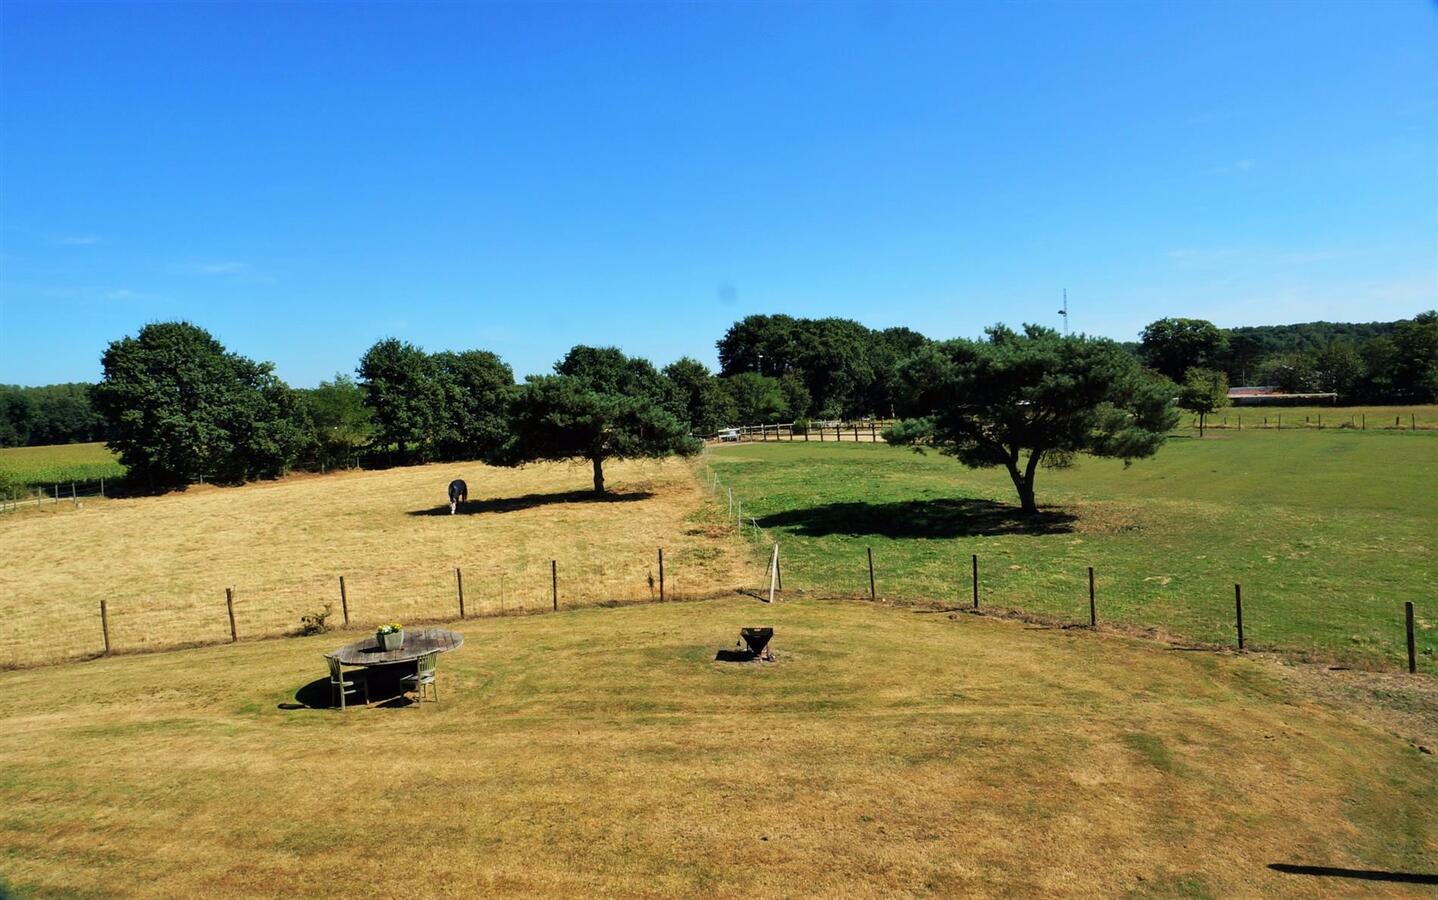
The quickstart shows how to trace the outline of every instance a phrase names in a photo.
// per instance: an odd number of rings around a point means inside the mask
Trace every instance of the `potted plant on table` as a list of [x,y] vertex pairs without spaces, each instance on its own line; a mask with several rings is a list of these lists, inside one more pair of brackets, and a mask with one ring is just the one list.
[[389,623],[378,626],[376,630],[376,637],[381,649],[387,651],[399,649],[403,643],[404,635],[403,626],[399,623]]

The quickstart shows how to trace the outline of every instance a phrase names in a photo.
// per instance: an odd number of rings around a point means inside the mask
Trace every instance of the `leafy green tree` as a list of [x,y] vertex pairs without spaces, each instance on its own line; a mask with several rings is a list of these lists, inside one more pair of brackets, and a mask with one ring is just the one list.
[[1112,341],[1079,336],[1062,337],[1052,330],[1028,324],[1021,334],[1001,325],[988,329],[986,341],[958,340],[929,344],[900,366],[901,407],[908,417],[884,432],[889,444],[913,446],[919,453],[931,447],[973,468],[1004,466],[1012,480],[1025,513],[1037,513],[1034,483],[1038,467],[1067,467],[1079,453],[1130,461],[1155,454],[1177,421],[1170,386],[1145,374],[1133,357]]
[[870,376],[861,396],[851,405],[860,414],[874,414],[880,416],[894,416],[897,404],[895,390],[898,380],[898,367],[902,361],[917,352],[930,341],[926,336],[907,328],[897,327],[870,334],[867,353]]
[[420,348],[394,338],[379,340],[365,352],[357,369],[366,405],[372,410],[379,442],[396,447],[402,460],[409,460],[412,447],[420,459],[425,458],[435,442],[443,415],[444,394],[435,362]]
[[295,394],[272,374],[272,367],[226,351],[208,332],[186,322],[148,324],[135,336],[112,342],[102,357],[104,376],[92,393],[95,406],[105,416],[113,433],[108,445],[117,452],[137,483],[156,488],[179,488],[203,476],[232,481],[279,475],[292,463],[304,441]]
[[65,383],[32,387],[0,386],[0,446],[59,444],[102,440],[108,435],[105,419],[93,406],[90,397],[92,385],[80,383]]
[[781,418],[790,419],[800,419],[808,415],[812,406],[812,397],[802,378],[796,372],[788,372],[778,380],[783,397],[784,411]]
[[616,349],[578,346],[556,365],[555,376],[530,376],[517,393],[510,408],[511,441],[491,456],[490,461],[502,465],[517,465],[536,460],[586,459],[592,464],[594,492],[605,493],[603,465],[608,459],[660,458],[674,454],[689,455],[698,452],[702,444],[689,434],[688,425],[670,411],[677,398],[672,385],[645,360],[629,358]]
[[505,445],[509,438],[507,408],[516,387],[512,369],[496,355],[488,351],[472,350],[457,353],[443,352],[431,356],[441,394],[436,448],[440,458],[449,460],[486,458]]
[[1363,374],[1360,384],[1359,391],[1363,398],[1371,402],[1381,402],[1395,395],[1394,380],[1398,353],[1391,338],[1385,334],[1364,341],[1359,348],[1358,353],[1363,365]]
[[372,412],[365,404],[363,392],[351,378],[343,374],[337,374],[333,380],[321,382],[317,388],[302,392],[301,396],[312,430],[312,452],[316,463],[326,468],[354,464],[360,451],[369,445],[375,434]]
[[22,388],[5,386],[0,391],[0,446],[25,446],[30,444],[36,411],[34,401]]
[[1311,354],[1301,351],[1270,356],[1260,364],[1259,373],[1264,384],[1276,387],[1281,391],[1287,393],[1309,393],[1319,391],[1320,386],[1318,374],[1315,369],[1314,360]]
[[1178,393],[1178,406],[1199,416],[1199,436],[1204,437],[1207,416],[1228,405],[1228,393],[1229,387],[1226,374],[1214,370],[1195,367],[1188,370]]
[[1356,394],[1362,382],[1364,374],[1363,362],[1354,346],[1346,341],[1332,341],[1312,353],[1312,364],[1320,390],[1336,392],[1341,400],[1349,400]]
[[744,425],[755,425],[775,423],[787,416],[788,409],[781,380],[751,372],[742,372],[723,379],[724,388],[732,400],[738,423]]
[[[852,320],[838,318],[800,319],[781,315],[771,316],[755,315],[735,323],[718,343],[721,373],[726,378],[748,372],[781,379],[791,375],[801,380],[810,398],[803,411],[791,411],[794,417],[813,411],[827,417],[853,416],[874,413],[888,414],[893,408],[893,383],[898,361],[918,349],[927,339],[908,328],[896,328],[874,331]],[[790,392],[789,403],[801,399]]]
[[1417,316],[1412,320],[1398,323],[1392,334],[1392,341],[1395,352],[1394,367],[1392,379],[1397,399],[1403,402],[1430,403],[1438,399],[1438,311],[1428,311]]
[[717,343],[721,375],[728,376],[743,372],[773,375],[781,375],[796,365],[795,349],[802,341],[800,321],[786,315],[751,315],[731,326]]
[[1214,367],[1228,350],[1227,337],[1212,323],[1202,319],[1166,318],[1155,321],[1146,327],[1141,334],[1140,349],[1141,355],[1149,366],[1175,382],[1181,382],[1188,369],[1195,367]]
[[699,435],[712,435],[736,421],[737,413],[732,399],[719,382],[702,363],[689,357],[684,357],[665,367],[661,372],[670,382],[682,408],[681,418],[689,423],[692,433]]

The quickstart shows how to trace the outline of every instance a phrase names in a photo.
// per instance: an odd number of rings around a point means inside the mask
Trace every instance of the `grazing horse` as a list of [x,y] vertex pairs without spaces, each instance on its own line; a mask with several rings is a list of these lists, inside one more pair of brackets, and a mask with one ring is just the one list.
[[457,479],[449,483],[448,489],[448,493],[451,515],[455,514],[460,503],[467,502],[467,484],[462,480]]

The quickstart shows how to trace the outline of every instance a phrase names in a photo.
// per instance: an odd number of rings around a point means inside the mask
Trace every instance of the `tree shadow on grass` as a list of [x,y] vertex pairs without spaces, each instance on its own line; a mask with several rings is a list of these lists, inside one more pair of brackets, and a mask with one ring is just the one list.
[[1268,869],[1282,873],[1336,878],[1431,885],[1438,885],[1438,874],[1416,873],[1344,868],[1338,867],[1274,863],[1268,865]]
[[757,519],[760,527],[786,529],[803,536],[872,535],[893,538],[944,538],[1007,535],[1044,535],[1072,533],[1077,517],[1069,513],[1049,510],[1026,516],[1018,507],[989,500],[961,498],[900,501],[888,503],[842,502],[786,511]]
[[[641,501],[652,498],[654,494],[650,491],[596,494],[589,489],[547,494],[529,494],[513,497],[502,497],[467,501],[459,506],[456,515],[471,515],[512,512],[557,504],[592,503],[623,503]],[[451,515],[448,502],[432,508],[409,511],[408,516],[446,516]]]

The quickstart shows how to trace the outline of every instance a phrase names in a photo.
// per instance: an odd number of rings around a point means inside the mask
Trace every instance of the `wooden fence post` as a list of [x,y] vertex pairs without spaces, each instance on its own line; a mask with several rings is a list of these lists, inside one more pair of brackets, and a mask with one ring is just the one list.
[[1094,568],[1089,565],[1088,570],[1089,604],[1090,608],[1090,627],[1096,627],[1096,608]]
[[665,574],[663,550],[661,546],[658,550],[659,591],[659,598],[662,603],[666,599],[665,582]]
[[552,599],[553,610],[557,612],[558,608],[557,579],[557,560],[551,560]]
[[777,579],[778,565],[779,547],[776,541],[772,551],[769,590],[767,602],[774,603]]
[[[866,548],[867,552],[871,599],[876,599],[876,594],[874,570],[872,548]],[[857,433],[856,438],[857,441]]]
[[465,617],[465,609],[463,588],[462,571],[460,567],[455,567],[458,600],[459,616],[462,621]]
[[1245,640],[1243,624],[1241,593],[1241,585],[1235,582],[1234,589],[1236,619],[1238,650],[1243,650],[1245,646]]
[[780,563],[780,557],[777,549],[778,545],[776,541],[775,562],[775,574],[777,582],[777,587],[779,591],[783,592],[782,577],[782,571]]
[[979,609],[979,568],[977,554],[972,554],[972,603],[975,610]]
[[339,585],[341,597],[344,623],[347,628],[350,624],[350,619],[347,601],[347,595],[345,578],[342,574],[339,578]]
[[104,651],[104,655],[108,656],[111,652],[110,638],[109,633],[107,607],[106,601],[103,598],[100,602],[100,611]]
[[100,479],[100,495],[103,499],[105,496],[104,479],[102,476]]
[[237,630],[233,602],[233,588],[225,588],[228,617],[232,643],[237,642]]
[[1414,621],[1414,605],[1412,601],[1405,601],[1406,636],[1407,640],[1408,670],[1410,674],[1416,674],[1416,655]]

